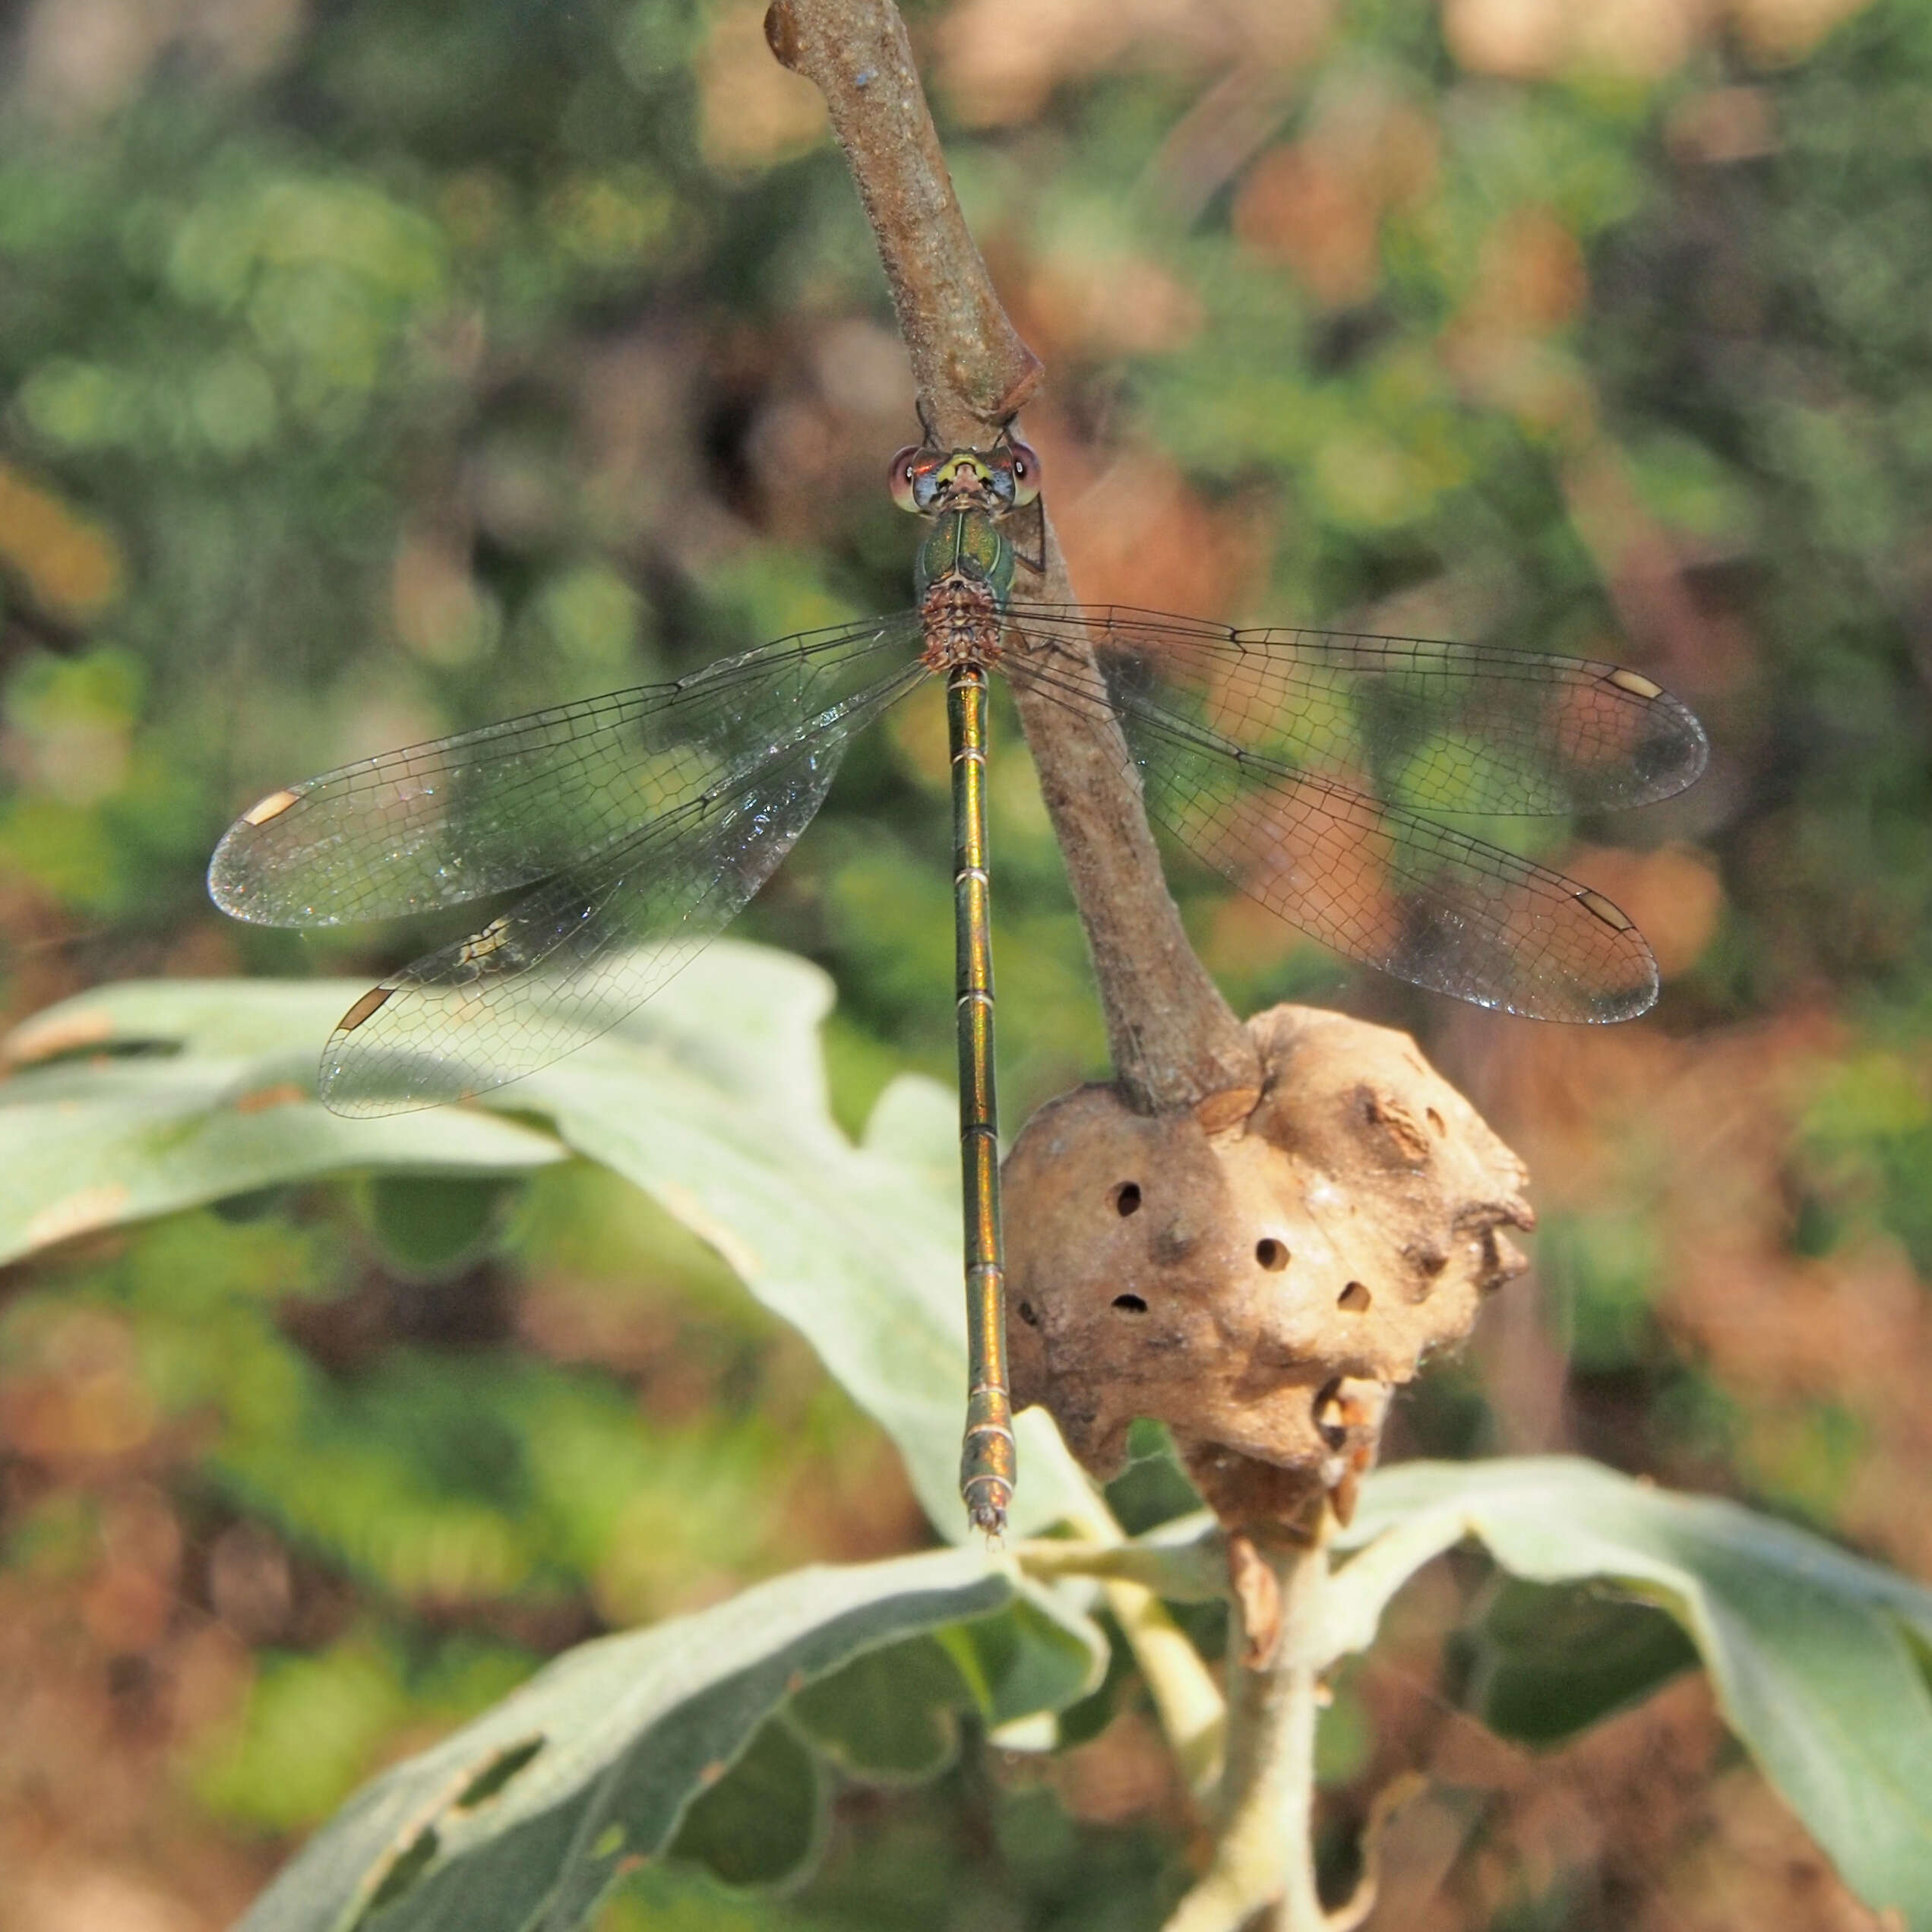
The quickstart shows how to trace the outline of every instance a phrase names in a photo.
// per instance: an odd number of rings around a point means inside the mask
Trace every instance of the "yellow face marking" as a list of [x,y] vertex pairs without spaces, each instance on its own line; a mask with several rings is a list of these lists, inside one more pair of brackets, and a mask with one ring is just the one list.
[[990,484],[992,473],[989,466],[975,452],[956,452],[936,469],[934,473],[942,487],[961,481],[969,475],[982,484]]
[[385,1004],[396,989],[390,987],[377,987],[365,994],[354,1004],[339,1023],[337,1031],[346,1033],[356,1030]]
[[1627,669],[1618,668],[1608,673],[1607,681],[1621,689],[1647,700],[1655,700],[1662,695],[1662,688],[1640,673]]
[[283,788],[264,798],[243,814],[243,822],[258,827],[280,815],[296,802],[299,795],[293,790]]
[[1584,889],[1576,894],[1577,900],[1589,912],[1617,931],[1633,930],[1634,922],[1611,901],[1593,890]]

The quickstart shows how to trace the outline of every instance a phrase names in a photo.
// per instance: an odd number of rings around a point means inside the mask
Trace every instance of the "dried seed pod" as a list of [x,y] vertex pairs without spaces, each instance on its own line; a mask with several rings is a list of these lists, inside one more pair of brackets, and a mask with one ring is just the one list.
[[1083,1464],[1103,1476],[1121,1466],[1130,1421],[1146,1415],[1169,1424],[1192,1476],[1226,1523],[1289,1524],[1323,1493],[1345,1514],[1357,1477],[1372,1462],[1392,1389],[1413,1377],[1425,1355],[1467,1335],[1485,1295],[1527,1264],[1503,1230],[1532,1227],[1523,1165],[1401,1033],[1323,1010],[1284,1005],[1247,1022],[1263,1068],[1260,1089],[1213,1096],[1189,1113],[1152,1118],[1129,1112],[1111,1087],[1086,1086],[1049,1102],[1027,1124],[1005,1162],[1008,1316],[1016,1401],[1047,1406]]

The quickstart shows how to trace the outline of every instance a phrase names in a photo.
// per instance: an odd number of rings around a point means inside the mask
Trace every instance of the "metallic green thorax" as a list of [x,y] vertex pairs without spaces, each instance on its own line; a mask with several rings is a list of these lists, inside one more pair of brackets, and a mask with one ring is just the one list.
[[1015,564],[1013,547],[988,514],[979,509],[944,511],[936,518],[920,548],[915,564],[915,589],[922,600],[933,583],[955,574],[985,585],[1000,605],[1004,605],[1010,593]]

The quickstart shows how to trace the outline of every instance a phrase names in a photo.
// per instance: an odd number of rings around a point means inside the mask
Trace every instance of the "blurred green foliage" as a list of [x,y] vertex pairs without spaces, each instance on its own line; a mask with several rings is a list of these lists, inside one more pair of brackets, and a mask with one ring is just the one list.
[[[1704,786],[1613,836],[1640,849],[1619,875],[1671,979],[1649,1046],[1524,1042],[1381,986],[1349,990],[1465,1075],[1493,1058],[1518,1075],[1510,1131],[1553,1191],[1539,1259],[1574,1434],[1617,1462],[1744,1489],[1924,1566],[1919,1313],[1932,1258],[1932,14],[1907,1],[1769,12],[1668,6],[1662,54],[1614,8],[1595,42],[1532,6],[1543,39],[1510,43],[1495,6],[1344,5],[1304,37],[1273,31],[1273,8],[1175,35],[1135,17],[1096,52],[1102,0],[1061,40],[1024,10],[974,1],[912,9],[964,202],[1051,385],[1029,423],[1084,589],[1207,614],[1464,635],[1640,662],[1700,707],[1719,748]],[[44,0],[10,17],[0,131],[0,975],[15,1017],[89,982],[154,971],[377,969],[419,949],[406,934],[290,938],[226,926],[204,903],[201,868],[232,811],[270,786],[390,745],[675,671],[787,631],[907,601],[910,536],[877,485],[911,403],[871,244],[840,160],[757,37],[757,7],[646,0],[142,10]],[[49,1704],[148,1724],[211,1846],[301,1830],[405,1737],[478,1707],[530,1661],[599,1625],[656,1615],[817,1551],[866,1554],[919,1532],[889,1459],[714,1260],[615,1184],[572,1168],[533,1180],[510,1212],[393,1183],[183,1217],[8,1282],[0,1315],[5,1598],[87,1634]],[[842,1812],[811,1897],[767,1912],[666,1877],[613,1924],[1137,1924],[1176,1868],[1164,1804],[1052,1795],[972,1760],[887,1810]],[[747,919],[746,931],[824,961],[842,987],[827,1054],[849,1126],[900,1067],[950,1071],[945,770],[933,705],[855,748],[826,813]],[[1003,714],[994,782],[1002,1052],[1011,1116],[1105,1062],[1081,946],[1032,779]],[[1242,1009],[1343,987],[1332,962],[1177,866],[1190,929]],[[1510,1393],[1477,1362],[1425,1383],[1402,1424],[1424,1447],[1478,1450],[1507,1437]],[[99,1839],[85,1778],[40,1772],[33,1800],[76,1847]],[[1144,1443],[1123,1505],[1178,1507],[1173,1464]],[[173,1687],[175,1719],[129,1716],[124,1658]],[[251,1853],[195,1908],[215,1922],[264,1868]],[[141,1611],[134,1575],[160,1578],[177,1611]],[[26,1801],[0,1785],[0,1863]],[[858,1462],[821,1517],[798,1499]]]

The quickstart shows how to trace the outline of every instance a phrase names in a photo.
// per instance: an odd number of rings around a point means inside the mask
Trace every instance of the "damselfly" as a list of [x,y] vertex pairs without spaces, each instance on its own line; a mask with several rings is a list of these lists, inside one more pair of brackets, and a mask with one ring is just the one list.
[[953,781],[956,945],[970,1390],[961,1491],[973,1521],[997,1531],[1010,1500],[1014,1462],[1005,1375],[985,782],[988,670],[1095,721],[1116,720],[1154,818],[1247,893],[1338,952],[1427,988],[1532,1018],[1604,1023],[1636,1016],[1656,998],[1655,964],[1632,922],[1600,893],[1449,825],[1441,816],[1595,812],[1665,798],[1699,776],[1708,748],[1691,712],[1645,676],[1611,664],[1443,642],[1310,630],[1238,629],[1156,612],[1016,599],[1013,513],[1036,500],[1041,477],[1033,452],[1006,435],[987,453],[915,445],[893,459],[894,497],[928,519],[912,610],[792,637],[675,680],[574,704],[362,761],[267,795],[229,829],[212,859],[209,889],[224,911],[267,925],[316,927],[431,911],[511,892],[523,895],[471,938],[428,953],[356,1001],[327,1043],[320,1095],[338,1113],[370,1115],[469,1098],[526,1076],[606,1030],[684,967],[762,886],[821,806],[850,738],[930,675],[946,678]]

